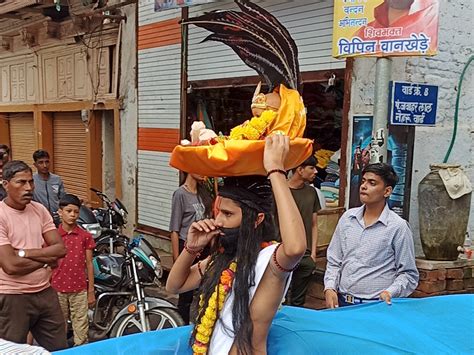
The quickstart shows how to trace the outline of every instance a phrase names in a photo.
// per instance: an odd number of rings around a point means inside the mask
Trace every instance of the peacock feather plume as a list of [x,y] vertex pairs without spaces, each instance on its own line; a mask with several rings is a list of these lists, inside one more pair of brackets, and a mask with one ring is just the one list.
[[234,0],[239,7],[241,11],[230,10],[226,11],[213,11],[197,17],[191,18],[181,23],[186,24],[192,24],[213,32],[202,41],[214,41],[221,42],[231,47],[240,58],[250,67],[257,71],[263,78],[271,91],[280,84],[299,91],[300,87],[300,78],[297,46],[287,30],[272,14],[248,0]]

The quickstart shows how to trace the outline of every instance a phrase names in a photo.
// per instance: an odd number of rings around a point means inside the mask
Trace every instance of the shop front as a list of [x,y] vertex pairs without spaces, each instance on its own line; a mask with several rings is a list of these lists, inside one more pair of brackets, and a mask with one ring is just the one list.
[[1,75],[0,96],[0,143],[10,145],[12,159],[24,161],[33,166],[32,152],[40,148],[49,152],[51,159],[51,171],[61,176],[68,192],[75,194],[88,204],[98,207],[100,202],[90,188],[113,189],[116,181],[105,183],[104,174],[111,165],[103,163],[102,156],[110,156],[120,162],[120,149],[103,151],[103,127],[110,119],[110,114],[115,125],[119,124],[119,102],[116,98],[117,74],[116,49],[119,23],[104,23],[100,17],[85,19],[80,14],[90,9],[75,0],[57,8],[49,2],[37,2],[0,9],[0,35],[3,41],[0,50],[0,71]]
[[[214,3],[156,12],[153,6],[145,4],[139,6],[138,68],[139,92],[139,154],[138,193],[138,223],[141,230],[158,235],[166,235],[168,231],[172,193],[179,185],[179,172],[169,166],[170,153],[180,139],[189,139],[189,133],[192,122],[200,120],[218,133],[228,134],[231,128],[251,118],[250,105],[255,88],[260,80],[254,71],[245,65],[231,49],[221,43],[201,41],[210,33],[197,27],[181,28],[178,22],[183,18],[198,16],[209,11],[237,7],[232,1],[220,1]],[[320,213],[329,216],[320,218],[323,229],[329,231],[319,239],[321,246],[328,244],[332,231],[345,203],[345,170],[347,149],[349,88],[351,68],[346,68],[346,61],[335,60],[331,56],[333,1],[316,2],[307,0],[298,2],[274,1],[264,2],[265,9],[275,15],[287,28],[297,43],[303,83],[303,97],[307,111],[307,123],[305,136],[314,140],[315,153],[319,160],[318,175],[315,184],[324,194],[327,208]]]

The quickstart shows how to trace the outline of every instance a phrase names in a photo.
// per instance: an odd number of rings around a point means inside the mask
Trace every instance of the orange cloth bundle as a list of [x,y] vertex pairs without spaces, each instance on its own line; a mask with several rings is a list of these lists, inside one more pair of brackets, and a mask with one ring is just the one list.
[[[185,172],[215,177],[257,175],[267,175],[263,165],[263,155],[265,144],[265,140],[223,140],[213,145],[191,146],[177,145],[171,155],[170,165]],[[305,108],[301,97],[298,92],[281,85],[279,92],[281,99],[281,105],[275,119],[269,124],[267,135],[278,133],[288,135],[290,139],[290,151],[285,164],[285,169],[289,170],[303,163],[312,153],[312,140],[301,138],[304,132],[306,121]]]

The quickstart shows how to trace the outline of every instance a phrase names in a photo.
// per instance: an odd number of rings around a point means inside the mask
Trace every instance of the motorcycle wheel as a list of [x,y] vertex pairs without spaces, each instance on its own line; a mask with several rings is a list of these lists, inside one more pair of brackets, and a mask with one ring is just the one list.
[[[173,309],[167,308],[156,308],[146,311],[146,316],[150,325],[150,330],[156,330],[179,327],[184,325],[184,322],[178,312]],[[113,328],[110,334],[110,337],[118,337],[142,332],[142,328],[138,314],[129,314],[131,315],[126,315],[120,318]]]

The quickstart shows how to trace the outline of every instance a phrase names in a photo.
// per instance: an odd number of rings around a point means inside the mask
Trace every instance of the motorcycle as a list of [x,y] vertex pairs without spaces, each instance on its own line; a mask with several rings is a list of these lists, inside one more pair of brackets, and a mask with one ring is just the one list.
[[90,315],[91,328],[100,330],[103,336],[115,337],[142,332],[182,326],[184,323],[173,304],[163,299],[154,297],[147,297],[142,286],[152,283],[161,276],[162,269],[157,255],[146,255],[153,250],[144,238],[139,237],[134,239],[126,245],[125,255],[115,254],[104,254],[95,256],[93,260],[96,300],[94,311]]
[[126,225],[128,212],[126,208],[121,201],[117,198],[113,201],[104,193],[94,188],[90,188],[102,201],[106,207],[94,209],[93,212],[102,228],[106,228],[112,230],[116,230],[121,232],[124,226]]
[[126,218],[128,213],[122,202],[118,199],[112,202],[106,195],[97,189],[91,188],[91,191],[95,192],[103,201],[107,208],[91,209],[83,204],[80,209],[79,217],[77,222],[82,228],[91,233],[96,243],[95,254],[102,254],[115,253],[124,254],[124,250],[129,241],[128,237],[120,233],[122,229],[126,224]]

